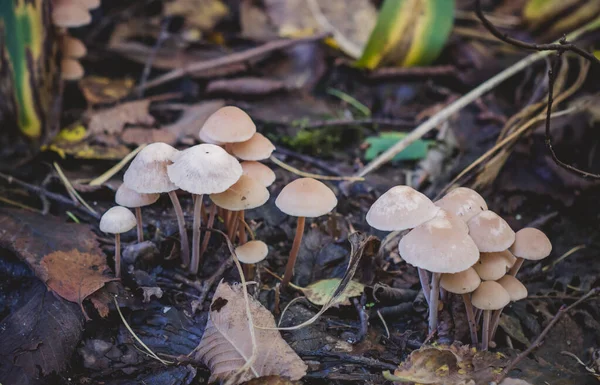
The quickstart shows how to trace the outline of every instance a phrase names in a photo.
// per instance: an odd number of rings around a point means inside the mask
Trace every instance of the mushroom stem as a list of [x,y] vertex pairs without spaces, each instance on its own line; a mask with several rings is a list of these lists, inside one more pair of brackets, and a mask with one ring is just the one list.
[[143,241],[143,225],[141,207],[136,207],[135,210],[136,221],[137,231],[137,237],[138,243],[144,242]]
[[499,323],[500,316],[503,310],[503,307],[502,309],[496,310],[493,313],[491,319],[491,324],[489,334],[490,332],[489,337],[490,341],[493,341],[498,327]]
[[305,223],[305,217],[298,217],[296,231],[292,247],[286,267],[286,268],[281,285],[282,288],[285,288],[290,282],[294,272],[294,267],[300,246],[304,231]]
[[482,315],[483,311],[481,309],[477,309],[477,311],[475,313],[475,321],[478,325],[481,320]]
[[115,235],[115,274],[116,278],[120,278],[121,274],[121,250],[120,252],[121,247],[120,238],[120,234],[118,233],[116,234]]
[[239,236],[240,244],[245,244],[247,241],[246,225],[245,220],[245,212],[243,209],[240,213],[239,218],[238,220],[241,227],[240,226],[239,232]]
[[235,211],[236,212],[232,212],[232,214],[230,218],[230,222],[228,225],[228,235],[232,243],[235,243],[235,236],[237,229],[239,212]]
[[199,260],[200,236],[200,230],[202,218],[201,215],[201,207],[203,204],[203,194],[192,194],[194,200],[193,223],[192,255],[191,262],[189,268],[189,272],[193,274],[197,274],[199,268],[200,258]]
[[508,275],[516,276],[516,275],[520,269],[524,262],[524,259],[519,257],[518,257],[508,273]]
[[429,283],[429,276],[427,271],[423,269],[419,268],[417,268],[421,285],[422,287],[424,296],[429,307],[430,303],[430,291],[431,291]]
[[[207,249],[210,239],[212,232],[210,231],[206,231],[203,239],[199,257],[200,263],[202,262],[203,256]],[[213,226],[217,212],[217,207],[213,202],[209,211],[209,215],[206,227],[210,230]]]
[[482,350],[488,350],[489,344],[489,329],[492,310],[484,310],[483,313],[483,317],[482,338]]
[[471,341],[473,345],[477,345],[478,341],[477,324],[475,320],[475,317],[470,297],[471,293],[462,294],[462,295],[465,306],[467,318],[469,326]]
[[189,266],[190,262],[190,256],[189,243],[185,225],[185,221],[183,211],[175,191],[171,191],[167,193],[173,205],[177,220],[180,236],[180,243],[182,264],[185,266]]
[[430,299],[429,314],[429,334],[433,333],[437,329],[438,323],[438,316],[439,294],[439,283],[441,274],[437,273],[433,273],[431,281]]

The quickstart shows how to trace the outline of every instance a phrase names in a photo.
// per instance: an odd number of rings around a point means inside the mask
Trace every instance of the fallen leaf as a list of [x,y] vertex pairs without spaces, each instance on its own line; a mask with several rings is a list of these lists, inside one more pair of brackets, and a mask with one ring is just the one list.
[[176,137],[173,133],[163,128],[161,129],[151,129],[139,127],[134,127],[130,128],[126,128],[121,135],[121,140],[125,143],[138,145],[157,142],[161,142],[173,145],[177,142]]
[[[365,144],[368,146],[365,152],[365,160],[369,161],[372,160],[404,138],[406,137],[407,133],[401,132],[383,132],[376,136],[371,136],[365,139]],[[426,140],[418,139],[394,157],[392,161],[415,160],[419,160],[425,158],[428,152],[428,148],[435,142],[431,140]]]
[[[304,288],[293,285],[293,287],[301,291],[311,303],[320,306],[325,305],[332,297],[337,287],[340,285],[341,279],[337,278],[330,279],[325,279],[317,281]],[[330,307],[336,307],[340,305],[347,306],[351,305],[349,298],[361,296],[364,290],[364,285],[355,281],[350,281],[343,292],[331,303]]]
[[110,134],[117,134],[122,131],[126,124],[152,125],[155,121],[148,111],[151,101],[150,99],[141,100],[123,103],[113,107],[92,112],[88,117],[88,135],[92,135],[105,133]]
[[213,100],[199,103],[184,107],[182,115],[175,123],[162,127],[162,129],[171,133],[176,139],[180,141],[185,137],[192,137],[197,140],[200,129],[209,116],[225,105],[225,100]]
[[99,76],[87,76],[79,81],[80,88],[89,105],[113,103],[128,95],[131,91],[135,83],[134,83],[133,79],[128,78],[122,79],[115,79]]
[[148,287],[142,286],[140,287],[143,291],[143,302],[148,304],[151,300],[152,296],[154,296],[158,299],[162,298],[163,294],[162,288],[158,287]]
[[301,381],[292,381],[288,379],[277,376],[265,376],[263,377],[259,377],[243,383],[242,385],[302,385]]
[[521,326],[521,322],[517,318],[505,313],[502,313],[499,322],[499,326],[512,338],[528,347],[530,343],[530,341],[525,335]]
[[532,385],[532,384],[524,380],[512,378],[505,378],[501,383],[500,381],[500,385]]
[[175,0],[173,1],[165,1],[163,5],[163,13],[167,16],[179,16],[183,17],[185,26],[189,28],[196,28],[202,31],[209,31],[224,17],[228,14],[229,10],[227,6],[220,0]]
[[[210,309],[209,319],[204,334],[195,354],[194,358],[206,364],[212,372],[209,382],[226,379],[235,374],[238,369],[245,365],[252,353],[252,342],[249,332],[249,322],[246,312],[246,308],[241,285],[232,286],[222,281],[215,291]],[[241,374],[234,379],[234,384],[238,384],[256,377],[271,375],[280,375],[297,381],[306,374],[307,366],[283,339],[277,330],[254,329],[258,353],[248,372]],[[275,320],[271,313],[253,298],[249,297],[252,320],[255,326],[269,328],[276,328]]]

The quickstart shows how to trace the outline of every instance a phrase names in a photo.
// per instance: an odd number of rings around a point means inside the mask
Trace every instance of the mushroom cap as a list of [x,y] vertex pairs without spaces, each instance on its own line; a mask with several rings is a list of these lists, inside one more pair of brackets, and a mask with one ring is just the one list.
[[466,222],[480,212],[488,209],[486,202],[476,191],[465,187],[458,187],[448,193],[439,200],[435,202],[435,205],[442,208],[459,217]]
[[485,210],[472,217],[468,222],[469,234],[481,252],[499,252],[507,249],[515,242],[515,233],[510,227],[506,221],[494,212],[489,210]]
[[443,209],[439,208],[438,211],[435,216],[437,218],[441,218],[449,220],[454,227],[461,231],[468,234],[469,233],[469,229],[466,223],[459,217]]
[[206,135],[206,133],[202,128],[199,132],[199,137],[200,141],[207,144],[211,144],[218,145],[220,146],[226,144],[223,142],[219,142],[221,141],[214,140]]
[[169,192],[179,188],[171,181],[167,172],[167,167],[171,162],[171,158],[180,151],[165,143],[157,142],[148,145],[140,151],[131,163],[124,175],[124,183],[131,189],[140,193],[160,193]]
[[513,378],[509,378],[507,377],[502,380],[499,385],[534,385],[524,380],[520,379]]
[[506,275],[496,281],[509,293],[510,300],[514,302],[526,298],[528,294],[527,288],[515,277],[511,275]]
[[479,276],[473,268],[469,268],[464,271],[452,274],[442,274],[440,282],[440,286],[449,292],[456,294],[465,294],[473,292],[481,284],[481,280]]
[[250,264],[254,264],[260,262],[265,259],[268,254],[268,246],[263,242],[259,240],[254,240],[246,243],[240,246],[236,247],[235,252],[238,258],[241,263]]
[[239,108],[234,106],[226,106],[219,109],[208,118],[201,129],[204,136],[210,140],[225,143],[230,143],[243,142],[249,140],[256,132],[256,127],[249,115]]
[[337,198],[331,189],[323,183],[313,178],[300,178],[291,182],[284,187],[276,199],[275,204],[280,210],[288,215],[299,217],[316,217],[324,215],[333,210],[337,204]]
[[516,261],[516,257],[512,255],[512,253],[508,250],[503,250],[505,251],[495,252],[488,252],[490,253],[484,252],[480,253],[480,257],[483,258],[490,258],[491,255],[493,255],[501,257],[505,259],[507,269],[509,269],[513,266]]
[[494,281],[485,281],[480,284],[480,286],[473,292],[471,300],[474,307],[484,310],[499,310],[506,306],[510,301],[509,293],[498,283]]
[[118,205],[126,207],[133,208],[141,207],[150,205],[156,202],[159,198],[161,194],[155,193],[139,193],[129,188],[125,184],[121,184],[121,185],[117,190],[115,196],[115,201]]
[[62,51],[64,57],[78,59],[86,55],[87,51],[85,44],[80,40],[69,35],[65,34],[62,38],[61,43]]
[[276,176],[272,169],[265,165],[259,162],[255,161],[245,161],[240,163],[243,171],[243,175],[246,175],[254,179],[262,184],[266,187],[270,186],[275,182]]
[[497,280],[506,274],[508,265],[505,257],[499,253],[482,253],[479,260],[472,266],[482,280],[490,280],[494,281]]
[[457,273],[465,270],[472,266],[479,258],[479,251],[469,235],[460,228],[453,225],[451,220],[443,217],[434,217],[434,218],[416,227],[403,237],[399,243],[399,251],[402,258],[413,266],[437,273]]
[[100,0],[77,0],[80,4],[86,8],[86,9],[91,10],[98,8],[100,5]]
[[546,258],[551,253],[552,247],[551,243],[547,236],[540,230],[533,228],[523,228],[516,233],[514,244],[511,246],[510,250],[514,255],[514,256],[529,260],[540,260]]
[[71,28],[72,27],[78,27],[89,24],[91,21],[91,16],[87,9],[81,4],[73,0],[61,0],[54,2],[54,6],[52,12],[52,20],[53,24],[59,27]]
[[130,230],[136,226],[136,219],[133,213],[127,208],[120,206],[115,206],[106,211],[100,220],[100,225],[99,223],[100,230],[106,233],[118,234],[126,232]]
[[61,75],[64,80],[72,81],[81,79],[84,75],[84,70],[78,60],[69,58],[65,58],[61,60]]
[[271,155],[275,148],[272,142],[262,134],[257,132],[248,141],[233,143],[231,149],[232,154],[243,160],[254,161],[268,159]]
[[371,206],[366,216],[366,221],[374,228],[384,231],[398,231],[413,228],[433,218],[439,210],[425,195],[408,186],[401,185],[393,187],[378,198]]
[[229,188],[237,182],[242,174],[242,169],[237,159],[230,155],[222,148],[216,145],[210,144],[201,144],[189,148],[174,155],[172,159],[173,163],[167,167],[168,175],[175,185],[183,190],[187,191],[194,194],[214,194],[223,192]]
[[266,203],[270,196],[269,192],[263,184],[245,175],[241,175],[237,182],[223,192],[210,195],[210,199],[218,206],[231,211],[237,211],[251,209],[261,206]]

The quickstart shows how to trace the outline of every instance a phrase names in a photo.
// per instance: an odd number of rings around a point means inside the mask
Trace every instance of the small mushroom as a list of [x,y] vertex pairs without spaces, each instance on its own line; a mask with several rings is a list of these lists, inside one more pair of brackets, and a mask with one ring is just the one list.
[[506,221],[494,212],[489,210],[485,210],[475,215],[467,222],[469,229],[469,234],[481,252],[499,252],[508,249],[514,243],[515,237],[515,233],[510,227]]
[[458,187],[448,193],[439,200],[435,202],[435,205],[461,218],[464,222],[468,222],[471,218],[479,213],[488,209],[486,202],[477,192],[471,189],[463,187]]
[[264,260],[268,254],[268,249],[267,245],[263,242],[259,240],[254,240],[246,243],[240,246],[236,247],[235,253],[241,263],[252,265],[260,262]]
[[200,134],[201,140],[218,144],[225,144],[229,152],[232,143],[248,141],[256,132],[256,127],[249,115],[239,108],[234,106],[226,106],[219,109],[208,118],[201,129]]
[[70,28],[83,26],[89,24],[91,21],[91,16],[87,9],[76,0],[54,0],[52,12],[52,23],[58,27]]
[[79,61],[74,59],[69,58],[65,58],[61,60],[61,75],[63,79],[69,81],[73,81],[81,79],[84,75],[84,70]]
[[100,5],[100,0],[77,0],[82,6],[89,10],[92,10],[98,8]]
[[79,59],[85,56],[87,52],[86,47],[82,41],[67,34],[62,36],[61,46],[63,57],[75,59]]
[[150,205],[156,202],[159,198],[161,194],[155,193],[151,194],[139,193],[129,188],[123,183],[117,190],[115,197],[115,202],[121,206],[135,209],[135,213],[137,225],[137,238],[139,243],[143,242],[143,225],[141,207]]
[[130,210],[124,207],[116,206],[105,212],[103,216],[101,217],[99,226],[101,231],[115,235],[115,274],[118,279],[120,277],[121,269],[121,255],[120,234],[130,230],[136,226],[136,218]]
[[540,230],[533,228],[523,228],[516,233],[514,244],[510,248],[510,250],[517,259],[509,272],[509,275],[516,276],[522,265],[525,259],[530,260],[540,260],[545,258],[552,252],[552,244],[546,235]]
[[231,146],[231,153],[240,159],[247,161],[255,161],[267,159],[270,157],[275,148],[272,142],[263,135],[257,132],[247,141],[234,143]]
[[243,175],[246,175],[259,182],[264,186],[267,187],[271,186],[274,182],[276,178],[275,173],[267,166],[259,162],[255,161],[242,161],[241,166],[243,171]]
[[473,292],[471,300],[474,307],[483,310],[482,344],[482,350],[487,350],[489,346],[490,326],[492,311],[501,309],[507,305],[510,301],[510,297],[507,291],[498,283],[494,281],[485,281]]
[[[511,302],[515,302],[523,299],[527,297],[528,293],[527,289],[518,279],[510,275],[506,275],[496,281],[508,292]],[[493,341],[499,322],[500,316],[503,309],[499,309],[494,311],[492,315],[491,321],[490,334],[490,341]]]
[[323,183],[312,178],[301,178],[293,181],[284,187],[278,196],[275,202],[276,206],[283,212],[288,215],[298,217],[296,232],[284,275],[281,286],[286,287],[292,279],[295,262],[300,246],[304,231],[306,217],[318,217],[326,214],[333,210],[337,204],[337,199],[332,190]]
[[442,274],[440,281],[440,287],[451,293],[457,294],[462,296],[464,303],[469,326],[470,334],[472,343],[476,345],[478,341],[477,327],[471,299],[471,293],[477,289],[481,283],[481,279],[472,267],[464,271],[452,274]]
[[489,280],[494,281],[499,279],[504,276],[507,272],[507,260],[502,254],[498,253],[480,253],[480,259],[472,266],[482,280]]

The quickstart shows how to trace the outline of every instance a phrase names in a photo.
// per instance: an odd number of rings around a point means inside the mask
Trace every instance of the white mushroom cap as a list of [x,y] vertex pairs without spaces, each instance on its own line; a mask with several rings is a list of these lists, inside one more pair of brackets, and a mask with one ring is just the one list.
[[276,149],[272,142],[262,134],[257,132],[249,140],[232,144],[231,149],[232,154],[243,160],[251,161],[255,161],[267,159],[271,156],[272,152]]
[[237,211],[251,209],[264,205],[268,200],[270,195],[268,190],[259,182],[245,175],[241,175],[238,181],[226,190],[227,191],[210,195],[210,199],[218,206],[231,211]]
[[267,257],[268,253],[268,249],[267,245],[263,242],[259,240],[254,240],[246,243],[240,246],[235,249],[235,253],[241,263],[250,264],[255,264],[262,261]]
[[312,178],[301,178],[293,181],[286,185],[279,194],[275,202],[276,205],[280,210],[288,215],[299,217],[316,217],[324,215],[333,210],[337,204],[337,199],[332,190],[323,183]]
[[508,293],[512,302],[514,302],[526,298],[528,294],[527,288],[515,277],[511,275],[505,275],[497,281]]
[[216,145],[210,144],[201,144],[189,148],[178,153],[172,159],[173,163],[167,167],[168,176],[177,187],[194,194],[213,194],[222,192],[226,190],[239,180],[242,173],[242,169],[237,159],[230,155],[222,148]]
[[440,282],[441,287],[449,292],[456,294],[465,294],[473,292],[481,284],[481,280],[479,276],[472,267],[464,271],[452,274],[442,274]]
[[98,8],[100,5],[100,0],[77,0],[80,4],[89,10],[92,10]]
[[473,266],[474,269],[481,278],[483,280],[497,280],[503,276],[507,273],[507,260],[502,254],[498,253],[482,253],[479,260]]
[[494,281],[485,281],[480,284],[480,286],[473,292],[471,301],[474,307],[484,310],[498,310],[504,308],[510,301],[510,297],[507,291],[498,283]]
[[463,187],[458,187],[448,193],[439,200],[435,202],[436,205],[459,217],[466,222],[480,212],[488,209],[486,202],[477,192],[471,189]]
[[469,229],[466,223],[459,217],[443,209],[439,208],[438,212],[436,213],[435,218],[440,218],[445,219],[451,222],[452,226],[457,228],[465,233],[469,233]]
[[259,162],[255,161],[245,161],[240,163],[243,171],[243,175],[246,175],[254,179],[262,184],[266,187],[270,186],[275,182],[276,176],[272,169],[265,165]]
[[529,260],[540,260],[546,258],[551,252],[552,246],[547,236],[540,230],[533,228],[523,228],[516,233],[514,244],[511,246],[510,251],[517,257]]
[[515,242],[515,233],[504,219],[492,211],[486,210],[474,216],[467,222],[469,229],[469,234],[481,252],[499,252],[507,249]]
[[78,60],[70,58],[65,58],[61,60],[61,75],[64,80],[71,81],[78,80],[82,78],[85,73],[83,68]]
[[490,258],[491,255],[501,257],[505,260],[507,269],[509,269],[513,266],[516,261],[516,257],[512,255],[512,253],[508,250],[502,250],[504,251],[496,252],[492,252],[488,253],[483,251],[480,255],[481,258]]
[[243,142],[249,140],[256,132],[256,127],[249,115],[239,108],[234,106],[226,106],[219,109],[208,118],[201,129],[204,137],[216,142],[227,143]]
[[108,233],[117,234],[127,232],[136,226],[136,219],[133,213],[127,208],[119,206],[115,206],[105,212],[101,218],[99,226],[101,231]]
[[72,0],[55,0],[52,12],[52,20],[53,24],[59,27],[71,28],[72,27],[78,27],[89,24],[91,21],[91,16],[87,9],[83,5],[76,1]]
[[200,141],[207,144],[211,144],[218,145],[220,146],[225,144],[225,143],[215,140],[214,140],[206,135],[206,133],[202,128],[199,132],[199,137]]
[[167,173],[167,167],[171,162],[171,158],[180,151],[165,143],[157,142],[149,145],[142,149],[133,160],[124,175],[124,183],[131,189],[140,193],[163,193],[172,191],[178,188],[170,179]]
[[479,251],[469,235],[460,228],[454,225],[449,219],[441,217],[434,218],[416,227],[403,237],[399,243],[399,251],[402,258],[411,265],[436,273],[457,273],[465,270],[472,266],[479,258]]
[[153,204],[160,198],[160,194],[156,193],[148,194],[143,193],[139,193],[129,188],[123,183],[117,190],[115,197],[115,201],[118,205],[131,208],[141,207]]
[[408,186],[395,186],[387,191],[376,200],[370,208],[366,216],[366,219],[369,225],[379,230],[388,231],[398,231],[413,228],[433,218],[439,210],[425,195]]
[[87,51],[86,47],[82,41],[67,34],[62,36],[61,45],[62,52],[64,57],[72,58],[77,59],[84,57],[86,55]]

